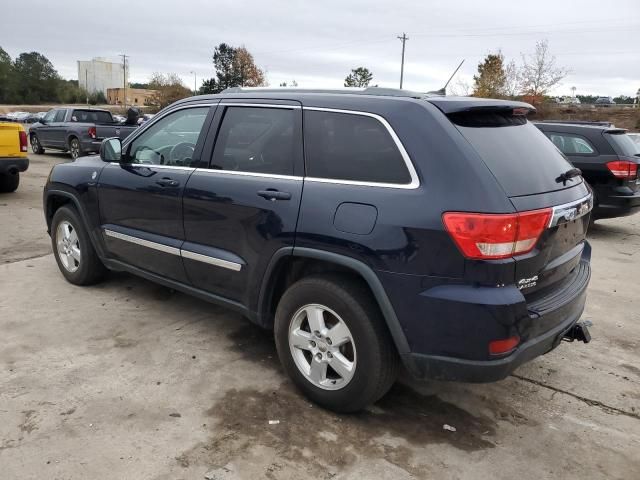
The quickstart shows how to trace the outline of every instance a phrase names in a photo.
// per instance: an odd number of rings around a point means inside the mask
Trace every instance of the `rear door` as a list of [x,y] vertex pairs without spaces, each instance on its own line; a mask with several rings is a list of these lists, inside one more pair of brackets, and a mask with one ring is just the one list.
[[472,146],[499,182],[517,212],[548,209],[551,216],[534,249],[528,253],[514,257],[515,281],[524,294],[528,295],[563,279],[572,272],[579,263],[585,247],[585,239],[592,207],[592,197],[589,188],[580,176],[564,180],[561,175],[573,168],[553,144],[534,126],[527,121],[525,117],[506,111],[484,112],[461,112],[449,116],[460,132]]
[[123,146],[123,162],[106,165],[99,178],[98,191],[102,229],[109,256],[128,265],[184,283],[188,283],[179,251],[184,239],[182,195],[189,176],[193,173],[201,154],[208,125],[214,115],[210,105],[181,106],[165,113]]
[[207,140],[209,155],[205,167],[197,169],[189,179],[184,194],[184,216],[185,242],[182,248],[185,268],[192,285],[254,309],[249,303],[251,298],[255,298],[266,268],[274,252],[283,247],[293,246],[303,185],[302,122],[300,104],[295,102],[273,101],[253,101],[249,103],[226,99],[219,106]]

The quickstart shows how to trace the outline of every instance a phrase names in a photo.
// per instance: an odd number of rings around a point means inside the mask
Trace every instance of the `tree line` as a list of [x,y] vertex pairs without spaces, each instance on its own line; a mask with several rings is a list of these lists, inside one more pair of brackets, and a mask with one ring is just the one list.
[[12,60],[10,56],[4,49],[0,47],[0,104],[29,104],[52,103],[83,103],[88,99],[91,104],[106,103],[103,92],[87,95],[86,91],[78,86],[78,80],[65,80],[58,73],[49,59],[40,53],[36,52],[26,52],[22,53]]
[[[533,54],[527,55],[522,55],[519,63],[514,60],[507,61],[500,51],[489,54],[479,63],[476,75],[474,75],[472,91],[468,93],[469,87],[463,84],[457,86],[463,89],[462,95],[470,94],[477,97],[522,99],[530,103],[539,104],[549,98],[549,93],[571,72],[567,69],[558,65],[556,58],[550,51],[547,40],[537,42]],[[575,95],[581,103],[594,104],[598,96],[594,95]],[[612,100],[616,103],[633,103],[635,99],[621,94]]]
[[[552,91],[570,72],[557,64],[556,57],[550,53],[548,42],[544,40],[537,42],[533,54],[522,56],[519,62],[513,60],[507,61],[500,51],[488,54],[478,65],[477,72],[473,78],[473,87],[460,81],[455,89],[458,94],[492,98],[517,98],[536,104],[543,102]],[[0,103],[12,104],[67,103],[84,103],[88,97],[90,104],[106,103],[103,92],[89,94],[78,85],[78,80],[65,80],[58,73],[51,62],[39,52],[26,52],[13,59],[0,46]],[[156,90],[151,104],[159,109],[193,94],[214,94],[233,87],[251,87],[268,86],[265,71],[256,64],[253,56],[244,45],[237,47],[226,43],[221,43],[215,47],[211,58],[214,75],[203,82],[197,92],[190,91],[176,73],[153,73],[147,83],[131,83],[129,88],[146,88]],[[373,80],[373,74],[368,68],[360,66],[351,70],[344,80],[344,87],[368,87]],[[582,103],[594,103],[597,97],[592,95],[576,95]],[[633,97],[619,96],[613,99],[617,103],[633,103]],[[279,83],[281,87],[298,87],[297,81]]]

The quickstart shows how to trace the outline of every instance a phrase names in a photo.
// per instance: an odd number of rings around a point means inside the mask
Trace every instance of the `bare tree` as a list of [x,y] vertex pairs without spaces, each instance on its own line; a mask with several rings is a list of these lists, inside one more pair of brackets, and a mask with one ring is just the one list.
[[512,98],[517,97],[521,93],[522,87],[522,76],[521,71],[514,60],[510,60],[504,68],[505,79],[504,84],[504,95]]
[[522,93],[527,96],[531,97],[532,101],[537,102],[541,101],[543,96],[546,94],[563,79],[568,75],[569,71],[563,68],[556,66],[556,57],[550,53],[547,39],[537,42],[534,54],[527,56],[523,55],[523,64],[521,72],[522,76]]
[[472,87],[469,82],[462,79],[458,79],[455,83],[449,87],[450,93],[454,96],[471,96],[472,91]]

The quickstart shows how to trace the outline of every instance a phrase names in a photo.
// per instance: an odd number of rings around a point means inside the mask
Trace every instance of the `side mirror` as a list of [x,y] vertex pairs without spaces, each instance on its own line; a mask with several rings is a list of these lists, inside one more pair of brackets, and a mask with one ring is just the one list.
[[47,123],[47,119],[46,121],[44,118],[42,118],[38,120],[39,122],[40,123],[44,125],[48,124]]
[[117,137],[111,137],[103,140],[100,147],[100,157],[103,161],[108,162],[120,162],[122,155],[122,149],[121,140]]

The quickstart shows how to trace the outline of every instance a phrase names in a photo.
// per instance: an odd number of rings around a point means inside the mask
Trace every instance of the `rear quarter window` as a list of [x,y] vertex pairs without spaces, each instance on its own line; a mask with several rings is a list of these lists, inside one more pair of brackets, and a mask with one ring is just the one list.
[[615,134],[605,133],[604,136],[613,147],[615,152],[619,155],[630,156],[634,156],[640,153],[640,144],[635,143],[630,136],[624,133],[617,133]]
[[344,113],[325,111],[305,110],[304,117],[305,163],[307,177],[361,182],[405,185],[411,183],[411,176],[402,154],[388,130],[377,118],[357,113]]

